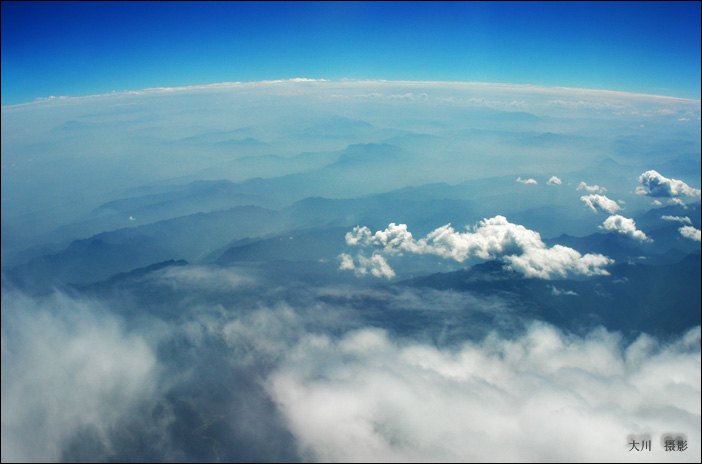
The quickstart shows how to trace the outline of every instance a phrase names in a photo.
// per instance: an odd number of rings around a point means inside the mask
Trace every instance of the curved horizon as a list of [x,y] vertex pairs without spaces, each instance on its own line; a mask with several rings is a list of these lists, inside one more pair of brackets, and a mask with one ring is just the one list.
[[115,96],[134,95],[147,93],[219,89],[230,87],[258,85],[291,84],[317,84],[324,83],[335,84],[352,83],[359,84],[432,86],[431,85],[489,86],[512,90],[531,90],[573,92],[583,92],[633,98],[640,97],[660,99],[682,102],[702,103],[700,99],[687,98],[674,96],[607,89],[547,85],[523,83],[441,80],[399,80],[376,78],[359,79],[353,78],[342,78],[338,79],[296,77],[292,78],[270,79],[243,81],[225,81],[202,84],[148,87],[135,89],[114,90],[110,92],[38,97],[33,100],[0,106],[4,109],[46,102]]
[[392,80],[531,83],[537,85],[600,89],[700,99],[700,2],[588,3],[529,2],[407,3],[310,3],[196,3],[60,2],[52,3],[2,2],[2,84],[0,99],[2,106],[31,101],[41,96],[102,94],[115,89],[186,86],[228,80],[249,81],[305,75],[322,76],[332,79],[382,77]]

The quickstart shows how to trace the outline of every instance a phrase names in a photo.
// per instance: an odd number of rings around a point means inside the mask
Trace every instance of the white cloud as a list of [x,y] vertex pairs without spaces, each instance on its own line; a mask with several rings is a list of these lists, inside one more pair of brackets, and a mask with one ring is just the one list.
[[531,178],[527,179],[523,179],[520,177],[519,177],[515,180],[518,182],[525,184],[538,184],[538,183],[535,179]]
[[582,196],[581,195],[580,200],[584,202],[593,212],[597,212],[599,208],[599,210],[612,214],[620,210],[622,208],[616,202],[603,195],[590,194],[592,195]]
[[668,221],[675,221],[690,225],[691,225],[691,221],[689,217],[672,216],[668,215],[664,215],[663,214],[662,219]]
[[[551,326],[536,323],[515,340],[492,335],[478,343],[470,342],[452,349],[408,341],[392,341],[382,329],[365,329],[352,332],[338,340],[316,335],[307,337],[293,350],[289,359],[269,377],[266,386],[307,460],[331,462],[512,461],[617,461],[643,457],[627,455],[629,434],[650,434],[655,441],[647,459],[698,461],[700,441],[700,330],[698,326],[670,345],[662,346],[645,334],[626,347],[619,335],[599,328],[582,338],[563,334]],[[687,434],[689,454],[664,452],[657,438],[673,431]]]
[[353,259],[351,256],[345,253],[341,253],[338,258],[341,262],[339,268],[341,270],[355,270],[355,267]]
[[554,286],[551,286],[552,291],[552,295],[557,296],[565,295],[570,296],[577,296],[579,295],[575,292],[570,290],[563,290],[558,288]]
[[110,428],[142,408],[156,387],[156,356],[141,336],[127,333],[118,319],[96,303],[75,300],[60,294],[37,300],[2,290],[2,461],[60,461],[65,444],[79,433],[89,429],[106,441]]
[[639,182],[643,185],[636,188],[636,194],[643,194],[654,197],[673,197],[683,195],[693,197],[700,197],[701,193],[700,189],[692,188],[682,181],[674,179],[665,178],[655,170],[650,170],[645,172],[639,177]]
[[[483,220],[471,231],[463,233],[457,232],[448,224],[433,231],[423,238],[415,240],[405,224],[391,223],[387,229],[378,231],[374,234],[366,227],[355,227],[352,232],[346,233],[346,243],[351,246],[373,247],[377,250],[374,254],[396,255],[406,252],[417,254],[430,254],[462,262],[474,256],[484,259],[502,259],[508,268],[529,277],[548,279],[555,277],[565,277],[570,273],[580,275],[608,275],[607,271],[603,268],[614,261],[600,254],[588,254],[583,256],[574,249],[558,245],[548,248],[538,233],[516,224],[509,223],[505,217],[497,216],[493,218]],[[377,270],[374,275],[388,276],[391,270],[385,261],[370,264]],[[368,258],[364,258],[364,268],[369,263]]]
[[658,200],[654,200],[651,204],[651,205],[656,206],[661,206],[662,204],[662,202]]
[[679,232],[685,237],[698,242],[702,240],[702,235],[701,237],[702,231],[691,226],[685,226],[681,228],[680,227]]
[[576,189],[577,190],[583,190],[583,189],[589,192],[599,193],[603,193],[607,191],[607,189],[603,187],[601,187],[597,185],[589,186],[583,181],[582,180]]
[[390,279],[395,277],[395,273],[381,254],[377,253],[373,253],[370,258],[359,254],[356,258],[358,265],[356,265],[352,257],[349,254],[343,253],[339,257],[341,263],[338,269],[341,270],[353,270],[356,275],[359,276],[370,274],[376,277],[384,277]]
[[562,180],[556,176],[552,176],[547,182],[548,185],[560,185],[562,184]]
[[626,218],[620,215],[613,215],[606,219],[600,228],[604,230],[616,232],[627,236],[632,239],[640,241],[653,241],[647,237],[644,232],[636,229],[636,225],[633,219]]
[[666,202],[671,205],[675,205],[684,208],[682,209],[687,209],[687,206],[681,199],[677,198],[671,198]]

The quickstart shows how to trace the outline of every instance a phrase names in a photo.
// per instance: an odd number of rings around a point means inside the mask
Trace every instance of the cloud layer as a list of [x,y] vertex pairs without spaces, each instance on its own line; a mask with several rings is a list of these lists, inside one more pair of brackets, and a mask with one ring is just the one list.
[[[284,415],[307,461],[386,461],[409,462],[436,461],[620,461],[630,459],[627,435],[649,434],[653,437],[676,430],[690,431],[690,450],[700,438],[700,329],[693,329],[678,342],[662,347],[645,334],[626,347],[618,335],[600,329],[583,338],[564,335],[552,327],[535,323],[522,337],[510,340],[492,336],[479,343],[467,343],[454,349],[439,349],[430,345],[391,339],[386,332],[375,328],[353,332],[337,340],[317,336],[305,338],[288,361],[269,378],[267,388]],[[655,439],[650,459],[696,460],[700,452],[666,454]]]
[[[118,306],[59,294],[33,299],[14,292],[3,292],[2,355],[2,461],[73,461],[88,457],[94,460],[222,461],[561,461],[628,460],[628,435],[685,433],[689,441],[689,453],[665,453],[657,446],[646,459],[700,461],[700,327],[663,344],[644,334],[632,342],[601,328],[578,337],[551,326],[536,321],[497,332],[493,323],[481,336],[474,336],[479,324],[462,319],[459,329],[463,335],[440,342],[452,317],[487,314],[518,318],[520,311],[494,299],[434,290],[355,290],[344,287],[269,289],[269,293],[252,292],[236,282],[225,292],[216,273],[205,279],[201,268],[195,267],[186,286],[173,290],[189,296],[219,288],[227,298],[211,301],[175,297],[175,303],[163,302],[168,311],[158,317],[147,317],[153,308],[139,307],[139,314],[127,320],[114,312]],[[378,319],[362,321],[360,314],[373,314],[375,299],[394,315],[431,317],[437,336],[423,323],[412,331],[403,329],[379,328]],[[159,272],[145,282],[169,288],[175,274]],[[553,286],[553,293],[578,298]]]
[[152,396],[157,387],[157,360],[155,354],[142,337],[127,334],[118,319],[97,303],[73,300],[59,293],[40,303],[21,295],[2,292],[2,461],[60,461],[66,443],[88,428],[104,441],[113,427],[137,414],[140,409],[155,406],[146,399]]

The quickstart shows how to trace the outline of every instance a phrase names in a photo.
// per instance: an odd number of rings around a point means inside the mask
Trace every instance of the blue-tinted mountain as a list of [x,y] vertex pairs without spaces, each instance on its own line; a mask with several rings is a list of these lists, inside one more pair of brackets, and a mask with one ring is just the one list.
[[620,264],[608,268],[611,275],[575,280],[557,280],[527,279],[514,272],[505,270],[501,262],[495,261],[473,266],[469,269],[448,273],[441,273],[413,279],[397,284],[405,286],[467,292],[485,296],[498,295],[519,303],[524,307],[524,317],[534,317],[574,331],[586,330],[601,324],[610,330],[637,331],[658,334],[680,333],[700,323],[701,316],[700,267],[701,261],[699,253],[694,253],[673,264],[654,266],[643,264]]
[[254,206],[243,206],[215,212],[193,214],[138,227],[121,229],[96,235],[90,238],[73,242],[64,250],[58,253],[39,257],[8,271],[8,278],[20,284],[28,285],[39,284],[44,287],[66,283],[87,283],[102,280],[117,273],[172,259],[184,259],[196,261],[234,239],[267,234],[280,230],[282,226],[281,218],[278,212]]

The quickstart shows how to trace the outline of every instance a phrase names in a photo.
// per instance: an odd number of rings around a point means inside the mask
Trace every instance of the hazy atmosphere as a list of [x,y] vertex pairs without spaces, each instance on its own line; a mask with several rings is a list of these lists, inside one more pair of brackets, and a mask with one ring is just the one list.
[[[701,193],[700,4],[603,4],[309,4],[165,4],[163,18],[155,4],[65,3],[2,2],[1,238],[2,269],[2,461],[239,462],[259,461],[701,462]],[[609,13],[597,26],[586,19]],[[608,27],[627,16],[616,34]]]

